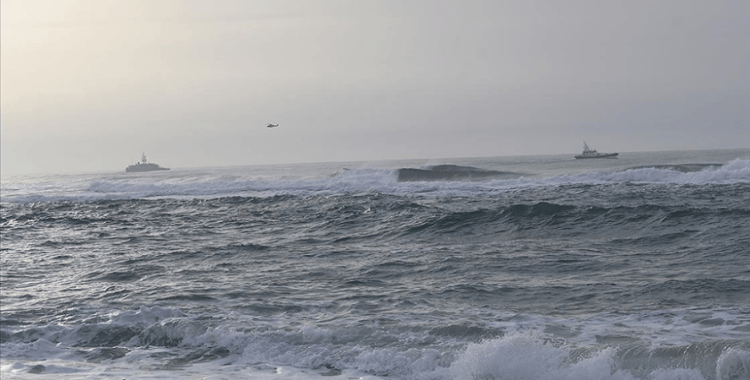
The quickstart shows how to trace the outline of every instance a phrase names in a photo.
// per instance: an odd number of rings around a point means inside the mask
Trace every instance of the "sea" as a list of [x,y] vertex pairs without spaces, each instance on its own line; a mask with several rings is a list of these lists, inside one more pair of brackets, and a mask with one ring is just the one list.
[[574,160],[573,154],[197,168],[179,168],[175,162],[171,171],[126,174],[123,166],[110,172],[3,177],[0,192],[0,378],[5,379],[89,379],[546,380],[750,380],[750,149],[620,153],[617,159]]

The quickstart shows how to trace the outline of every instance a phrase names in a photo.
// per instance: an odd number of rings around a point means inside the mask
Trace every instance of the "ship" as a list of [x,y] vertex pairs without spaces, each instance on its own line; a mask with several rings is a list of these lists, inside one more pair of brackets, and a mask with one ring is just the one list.
[[575,159],[580,159],[601,158],[617,158],[618,153],[601,153],[594,149],[590,149],[584,140],[584,148],[583,153],[579,155],[574,155]]
[[148,163],[145,153],[142,154],[141,162],[128,166],[125,171],[128,172],[145,172],[156,171],[169,170],[171,169],[162,167],[157,164],[153,163]]

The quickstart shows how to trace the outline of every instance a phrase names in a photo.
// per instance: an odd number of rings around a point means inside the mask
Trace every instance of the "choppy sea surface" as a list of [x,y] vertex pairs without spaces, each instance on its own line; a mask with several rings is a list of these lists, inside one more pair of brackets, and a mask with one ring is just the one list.
[[0,196],[0,378],[216,379],[552,379],[750,380],[750,149],[705,151],[622,153],[618,159],[574,160],[571,155],[422,160],[182,169],[165,172],[62,174],[3,178]]

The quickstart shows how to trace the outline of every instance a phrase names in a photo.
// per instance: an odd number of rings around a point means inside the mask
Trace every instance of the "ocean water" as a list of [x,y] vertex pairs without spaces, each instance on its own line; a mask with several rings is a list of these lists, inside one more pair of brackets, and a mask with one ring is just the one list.
[[495,379],[750,380],[750,149],[709,151],[622,153],[618,159],[574,160],[571,155],[479,158],[181,169],[162,172],[65,174],[3,178],[0,194],[1,230],[0,289],[0,378],[110,379]]

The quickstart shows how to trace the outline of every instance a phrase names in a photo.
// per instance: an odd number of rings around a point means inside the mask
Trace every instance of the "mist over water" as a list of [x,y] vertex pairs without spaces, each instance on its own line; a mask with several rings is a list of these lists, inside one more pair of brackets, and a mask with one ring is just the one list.
[[563,155],[189,169],[174,168],[169,172],[52,175],[3,179],[1,195],[2,237],[0,336],[0,373],[7,378],[124,378],[176,377],[333,379],[750,379],[750,150],[621,154],[620,159],[579,161]]

